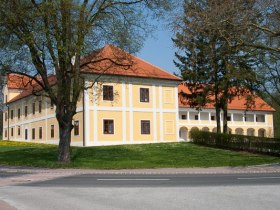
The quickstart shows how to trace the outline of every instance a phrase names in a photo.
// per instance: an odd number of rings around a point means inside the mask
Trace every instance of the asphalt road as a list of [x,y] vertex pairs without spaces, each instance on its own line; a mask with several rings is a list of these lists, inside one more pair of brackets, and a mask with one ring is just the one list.
[[126,175],[128,174],[120,175],[106,175],[86,174],[74,176],[60,178],[47,181],[24,184],[22,186],[52,187],[120,187],[179,187],[212,186],[223,186],[258,185],[280,185],[280,174],[270,173],[272,174],[195,174],[191,175],[187,174],[175,174],[170,175],[166,174],[162,175]]
[[77,210],[81,209],[86,210],[104,210],[115,209],[119,210],[123,209],[127,210],[142,209],[176,210],[183,209],[216,209],[261,210],[263,209],[278,210],[280,205],[280,174],[274,173],[270,174],[202,174],[184,175],[180,174],[170,175],[166,174],[162,175],[101,175],[87,174],[54,179],[48,181],[10,186],[0,187],[0,199],[16,209],[25,210],[57,210]]

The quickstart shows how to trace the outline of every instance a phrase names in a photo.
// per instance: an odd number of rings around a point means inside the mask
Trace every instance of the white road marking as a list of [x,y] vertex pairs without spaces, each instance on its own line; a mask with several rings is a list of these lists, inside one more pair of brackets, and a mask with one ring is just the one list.
[[238,178],[236,179],[243,180],[251,180],[266,179],[280,179],[280,177],[250,177],[246,178]]
[[97,179],[97,181],[168,181],[171,179]]

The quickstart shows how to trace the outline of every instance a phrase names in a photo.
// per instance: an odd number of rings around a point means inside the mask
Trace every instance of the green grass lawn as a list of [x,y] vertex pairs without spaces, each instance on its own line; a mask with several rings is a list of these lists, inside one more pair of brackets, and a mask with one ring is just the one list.
[[172,168],[195,167],[233,166],[242,166],[275,163],[280,163],[280,157],[267,156],[242,152],[238,152],[212,148],[199,146],[191,143],[164,143],[154,144],[132,145],[111,146],[93,147],[72,147],[71,150],[72,163],[61,165],[56,161],[57,155],[57,145],[36,144],[19,142],[0,141],[0,165],[7,165],[28,166],[54,168],[81,168],[104,169],[144,168]]

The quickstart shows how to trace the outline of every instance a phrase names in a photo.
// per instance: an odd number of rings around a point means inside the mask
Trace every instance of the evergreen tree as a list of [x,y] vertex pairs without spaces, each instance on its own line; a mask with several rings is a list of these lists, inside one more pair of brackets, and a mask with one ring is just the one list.
[[223,132],[227,133],[227,117],[228,103],[235,97],[243,93],[255,79],[255,75],[252,70],[256,63],[255,57],[253,55],[253,51],[243,46],[240,37],[244,38],[247,41],[253,40],[257,34],[247,29],[244,23],[255,16],[250,16],[248,11],[251,11],[255,1],[238,0],[240,1],[222,0],[186,0],[184,4],[184,13],[181,19],[176,19],[175,26],[177,30],[176,36],[173,40],[175,45],[180,51],[174,55],[176,56],[175,64],[180,70],[183,80],[187,82],[190,90],[192,94],[186,95],[189,104],[193,107],[201,108],[208,104],[213,104],[216,110],[217,132],[221,132],[220,118],[221,110],[223,113]]

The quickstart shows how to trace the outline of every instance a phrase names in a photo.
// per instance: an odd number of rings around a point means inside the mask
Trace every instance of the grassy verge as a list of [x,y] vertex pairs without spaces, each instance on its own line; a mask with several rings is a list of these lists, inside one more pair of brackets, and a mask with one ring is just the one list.
[[40,167],[57,168],[61,167],[66,168],[83,168],[106,169],[142,168],[171,168],[194,167],[234,166],[242,166],[275,163],[280,163],[280,158],[276,157],[240,152],[231,151],[200,146],[189,143],[167,143],[136,145],[129,145],[79,148],[80,147],[71,147],[72,163],[61,165],[56,162],[57,149],[57,145],[34,144],[30,143],[14,142],[0,141],[0,165],[8,165],[29,166]]

